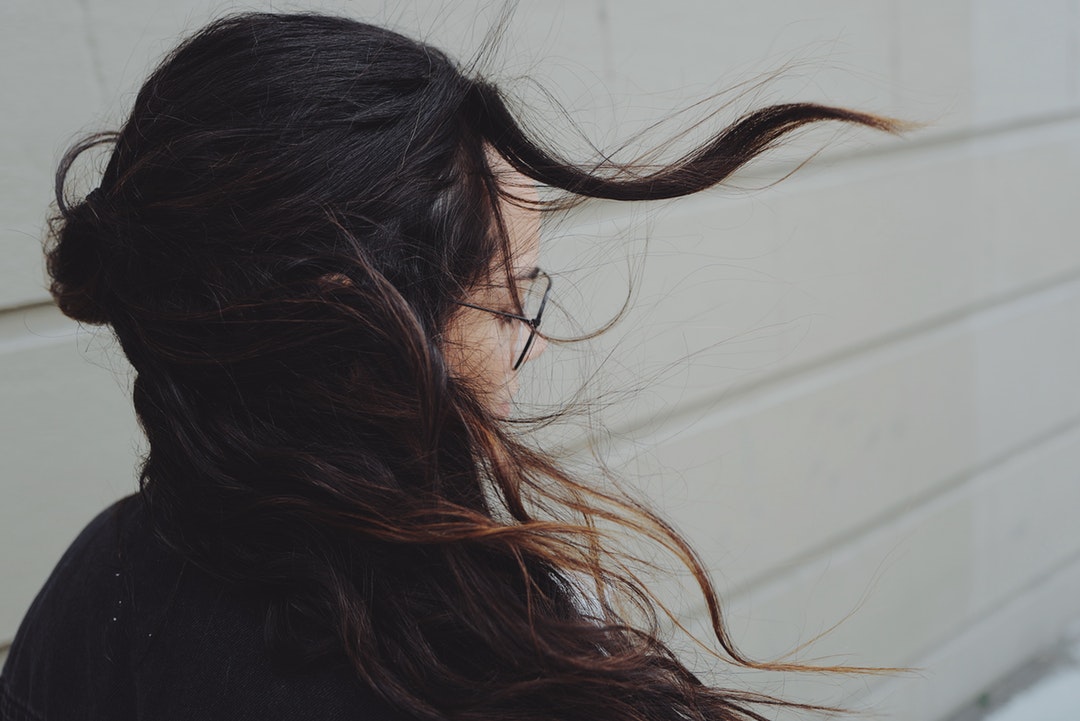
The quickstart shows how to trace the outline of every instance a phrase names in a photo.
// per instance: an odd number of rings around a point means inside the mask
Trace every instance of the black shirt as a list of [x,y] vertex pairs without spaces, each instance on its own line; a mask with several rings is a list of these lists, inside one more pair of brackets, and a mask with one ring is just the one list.
[[343,662],[307,671],[283,670],[264,650],[260,604],[185,563],[156,538],[149,526],[140,496],[124,498],[97,516],[66,551],[24,618],[0,676],[0,721],[64,721],[83,719],[178,721],[302,719],[398,721],[402,719],[357,679]]

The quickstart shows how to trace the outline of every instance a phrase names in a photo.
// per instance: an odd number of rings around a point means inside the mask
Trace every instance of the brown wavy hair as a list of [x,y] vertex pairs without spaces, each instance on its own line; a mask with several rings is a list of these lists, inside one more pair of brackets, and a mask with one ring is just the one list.
[[[763,670],[811,670],[798,664],[755,662],[739,653],[724,630],[718,599],[700,560],[682,538],[648,508],[573,475],[486,409],[468,383],[450,372],[442,351],[443,333],[457,305],[510,250],[499,207],[504,194],[485,155],[493,149],[518,171],[571,199],[649,200],[687,195],[716,185],[797,127],[834,120],[894,132],[896,123],[873,115],[812,104],[776,105],[749,113],[682,158],[663,166],[577,165],[536,142],[522,129],[496,86],[467,72],[437,49],[385,29],[347,19],[311,14],[240,14],[217,20],[184,42],[149,76],[120,131],[89,136],[65,155],[55,180],[58,208],[46,246],[52,293],[63,312],[80,322],[110,325],[136,373],[132,401],[150,447],[141,467],[140,489],[157,532],[177,553],[223,581],[254,590],[264,599],[268,651],[301,666],[344,657],[379,696],[416,719],[468,721],[762,719],[761,705],[818,708],[703,684],[660,639],[658,601],[632,571],[609,529],[633,532],[672,552],[693,574],[709,609],[716,641],[733,663]],[[103,143],[113,148],[98,188],[76,203],[64,195],[68,174],[79,154]]]

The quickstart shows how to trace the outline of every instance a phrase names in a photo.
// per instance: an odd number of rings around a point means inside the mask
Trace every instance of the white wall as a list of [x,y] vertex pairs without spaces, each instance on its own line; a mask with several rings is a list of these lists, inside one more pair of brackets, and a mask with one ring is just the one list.
[[[763,192],[722,191],[642,210],[603,204],[553,227],[546,255],[568,303],[601,315],[621,298],[624,261],[649,246],[633,315],[592,351],[616,350],[600,388],[644,387],[602,414],[615,434],[606,447],[700,549],[723,591],[736,640],[751,656],[777,656],[855,613],[798,658],[855,664],[923,667],[922,674],[884,681],[783,678],[784,692],[815,700],[866,704],[911,721],[941,718],[1054,639],[1080,612],[1080,325],[1080,253],[1076,180],[1080,173],[1080,1],[915,3],[854,0],[795,2],[581,0],[523,2],[510,26],[496,75],[505,79],[527,74],[555,93],[590,139],[608,146],[692,101],[788,65],[787,74],[739,96],[722,117],[762,103],[802,99],[841,104],[929,123],[900,142],[860,131],[818,130],[739,179],[744,186],[762,185],[828,142],[828,150],[790,179]],[[0,244],[0,524],[0,639],[10,638],[38,586],[81,525],[112,499],[132,490],[140,439],[126,398],[126,368],[105,334],[77,331],[53,309],[43,289],[39,241],[57,158],[74,135],[120,119],[153,59],[226,4],[129,0],[16,0],[0,6],[0,125]],[[393,25],[461,53],[476,47],[499,7],[486,2],[340,2],[317,5]],[[531,370],[529,393],[569,387],[585,363],[578,348],[552,348]],[[672,598],[689,625],[701,624],[702,609],[690,593]],[[534,106],[542,96],[520,80],[512,86]],[[560,131],[564,144],[583,149],[584,141]],[[748,684],[781,683],[744,673]]]

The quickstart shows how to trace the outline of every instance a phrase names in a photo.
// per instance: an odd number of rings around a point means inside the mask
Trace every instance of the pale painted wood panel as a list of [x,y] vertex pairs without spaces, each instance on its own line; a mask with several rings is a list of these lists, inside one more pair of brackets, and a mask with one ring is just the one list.
[[[830,632],[794,657],[799,660],[869,665],[920,667],[923,673],[880,680],[855,677],[844,679],[738,672],[733,676],[758,689],[772,683],[797,698],[829,703],[873,703],[905,720],[938,718],[956,709],[989,683],[1059,637],[1061,629],[1080,620],[1076,589],[1080,578],[1080,538],[1071,519],[1080,499],[1080,426],[1076,425],[1005,462],[878,524],[873,529],[809,561],[791,567],[747,593],[727,597],[728,624],[740,648],[757,659],[777,658],[824,632]],[[699,614],[690,625],[698,634],[705,631]],[[728,673],[728,667],[714,665],[713,670]],[[697,653],[698,662],[707,667],[703,654]]]
[[106,352],[107,336],[93,337],[89,331],[80,331],[50,306],[32,311],[14,311],[0,315],[0,492],[0,523],[4,541],[0,546],[0,641],[10,639],[32,599],[68,544],[89,520],[112,501],[135,490],[135,468],[142,445],[126,386],[126,364],[114,353]]
[[[1032,292],[1080,273],[1080,246],[1074,239],[1080,216],[1073,185],[1080,172],[1080,119],[808,171],[775,188],[744,197],[718,193],[639,211],[629,220],[610,218],[605,207],[551,229],[541,259],[557,273],[555,291],[575,323],[594,328],[617,310],[627,291],[626,258],[637,265],[637,305],[621,325],[592,346],[557,348],[538,359],[525,385],[527,397],[549,402],[575,388],[583,367],[595,369],[599,361],[579,361],[579,357],[610,358],[599,388],[617,392],[630,387],[647,390],[603,416],[618,429],[658,423],[671,413],[701,413],[733,392],[818,365],[833,363],[858,350],[926,333],[962,314]],[[566,324],[559,310],[549,314],[552,328]]]
[[[1007,467],[1007,459],[1080,419],[1080,287],[1075,280],[1016,302],[992,308],[929,333],[750,392],[707,415],[687,419],[638,438],[618,453],[637,456],[624,466],[627,475],[678,522],[718,574],[721,587],[737,593],[826,551],[839,549],[976,473]],[[983,544],[971,551],[970,564],[998,558],[1002,550]],[[1080,543],[1080,529],[1059,518],[1057,532]],[[1076,480],[1058,489],[1064,508],[1074,508],[1067,500],[1080,486]]]

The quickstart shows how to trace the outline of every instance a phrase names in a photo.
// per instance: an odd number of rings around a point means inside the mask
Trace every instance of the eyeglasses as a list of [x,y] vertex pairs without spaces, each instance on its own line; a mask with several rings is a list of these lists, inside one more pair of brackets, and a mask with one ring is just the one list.
[[458,305],[483,311],[499,316],[517,320],[526,324],[530,330],[529,336],[521,352],[511,370],[518,370],[527,357],[538,333],[538,329],[550,294],[552,279],[547,273],[537,269],[534,281],[524,295],[521,304],[522,310],[528,315],[520,315],[464,302],[457,302]]

